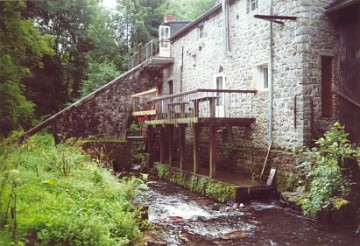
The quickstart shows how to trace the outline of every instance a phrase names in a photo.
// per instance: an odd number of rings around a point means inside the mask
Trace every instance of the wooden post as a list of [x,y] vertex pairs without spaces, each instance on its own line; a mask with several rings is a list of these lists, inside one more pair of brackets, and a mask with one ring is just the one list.
[[194,100],[194,117],[199,117],[199,100]]
[[210,138],[209,157],[209,174],[210,178],[214,178],[216,174],[216,128],[215,126],[211,126],[210,129]]
[[170,126],[166,128],[168,128],[168,139],[169,155],[169,166],[172,166],[173,162],[173,142],[174,130],[174,126]]
[[195,124],[193,128],[194,130],[194,138],[193,155],[193,172],[194,174],[198,173],[198,159],[199,152],[198,154],[199,146],[199,127],[196,125]]
[[164,159],[165,155],[165,129],[166,128],[162,127],[160,129],[160,163],[164,163],[165,157]]
[[215,98],[211,98],[209,102],[210,104],[210,117],[213,117],[211,118],[215,117]]
[[181,171],[183,168],[184,161],[185,145],[185,127],[184,125],[180,125],[180,144],[179,148],[180,146],[179,152],[180,150],[180,162],[179,167]]
[[148,159],[147,164],[146,164],[148,168],[152,168],[153,166],[154,147],[155,145],[155,138],[154,136],[155,130],[153,126],[148,126],[147,129],[147,139],[145,139],[146,147],[148,155]]

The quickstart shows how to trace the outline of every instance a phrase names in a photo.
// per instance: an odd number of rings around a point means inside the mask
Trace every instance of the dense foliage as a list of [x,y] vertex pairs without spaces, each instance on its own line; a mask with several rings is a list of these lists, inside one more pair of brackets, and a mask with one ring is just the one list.
[[159,0],[118,0],[116,9],[109,10],[105,9],[99,0],[64,0],[60,1],[0,1],[0,54],[1,58],[0,69],[0,135],[6,136],[13,130],[22,127],[29,128],[32,123],[57,112],[67,104],[89,93],[115,78],[127,69],[128,58],[135,52],[140,43],[145,43],[158,36],[158,27],[161,23],[165,14],[171,14],[180,19],[194,19],[218,2],[214,0],[193,0],[189,1]]
[[3,141],[0,148],[0,245],[9,245],[13,243],[32,245],[125,245],[138,242],[141,238],[140,230],[143,225],[140,212],[134,208],[131,202],[139,186],[142,182],[135,178],[120,181],[107,170],[100,167],[80,150],[74,143],[69,143],[55,146],[50,135],[41,135],[30,138],[27,143],[20,145],[9,143],[10,139]]
[[1,104],[0,109],[0,134],[8,135],[11,131],[24,124],[31,119],[33,110],[33,103],[26,98],[24,94],[24,88],[21,80],[30,75],[30,70],[36,66],[42,67],[41,59],[44,54],[51,55],[52,53],[51,47],[52,37],[48,35],[41,35],[38,29],[35,28],[32,21],[23,17],[22,12],[25,8],[25,3],[21,2],[6,2],[0,1],[0,55],[1,59],[0,66],[0,100]]
[[347,138],[348,134],[344,131],[344,127],[337,122],[320,138],[316,142],[317,146],[307,152],[312,161],[304,162],[299,166],[306,175],[309,191],[302,201],[302,209],[306,215],[314,216],[324,211],[330,211],[340,209],[342,206],[351,202],[357,204],[358,196],[355,185],[358,178],[359,167],[358,164],[352,165],[348,163],[355,163],[360,160],[359,156],[360,150],[352,146]]

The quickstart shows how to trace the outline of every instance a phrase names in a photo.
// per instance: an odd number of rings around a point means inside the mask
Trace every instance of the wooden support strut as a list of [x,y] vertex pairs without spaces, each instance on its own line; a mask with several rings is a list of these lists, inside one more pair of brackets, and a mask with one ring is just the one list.
[[180,146],[179,152],[180,150],[180,162],[179,166],[180,170],[183,170],[184,159],[185,149],[185,127],[184,125],[180,125],[180,144],[179,148]]
[[194,174],[198,173],[198,164],[199,160],[198,155],[199,155],[198,151],[199,147],[199,127],[196,125],[195,124],[193,128],[194,130],[194,138],[193,155],[193,172]]
[[263,166],[259,180],[261,181],[263,175],[266,167],[267,162],[270,152],[272,145],[273,141],[272,139],[268,147],[266,156],[264,162]]
[[214,178],[216,175],[216,127],[212,126],[210,128],[210,136],[209,159],[209,163],[210,167],[209,170],[209,174],[210,178]]
[[160,129],[160,163],[164,163],[165,157],[165,129],[166,128],[162,127]]
[[172,166],[173,164],[173,147],[174,143],[173,145],[174,128],[173,126],[169,126],[168,129],[168,139],[169,155],[169,166]]

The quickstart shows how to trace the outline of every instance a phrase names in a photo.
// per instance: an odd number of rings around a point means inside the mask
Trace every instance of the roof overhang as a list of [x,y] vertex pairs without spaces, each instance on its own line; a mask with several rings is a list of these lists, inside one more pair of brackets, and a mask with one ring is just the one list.
[[[328,14],[332,14],[343,10],[350,6],[354,5],[355,4],[360,3],[360,0],[345,0],[341,1],[335,1],[335,2],[332,7],[332,5],[331,5],[327,8],[325,12]],[[340,3],[337,3],[338,2]]]

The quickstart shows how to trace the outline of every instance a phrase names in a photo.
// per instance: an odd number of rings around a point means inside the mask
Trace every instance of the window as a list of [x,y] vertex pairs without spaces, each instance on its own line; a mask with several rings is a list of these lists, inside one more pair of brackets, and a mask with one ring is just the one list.
[[332,69],[333,57],[331,56],[321,56],[321,92],[322,112],[322,116],[325,117],[331,117],[332,115],[333,106],[332,97]]
[[262,71],[262,81],[263,89],[268,89],[268,68],[267,66],[263,66],[261,67]]
[[168,48],[169,46],[170,31],[170,27],[168,26],[160,26],[160,47],[163,48]]
[[256,67],[255,71],[255,75],[256,85],[257,89],[261,91],[268,90],[269,86],[269,82],[268,75],[269,77],[268,70],[268,66],[267,64],[263,64]]
[[198,26],[198,39],[204,38],[206,36],[204,30],[204,24],[202,24]]
[[[217,100],[216,98],[215,111],[215,115],[218,117],[225,117],[225,93],[223,92],[217,92],[216,94]],[[226,78],[224,74],[223,73],[219,73],[214,76],[215,88],[215,89],[220,90],[225,89]]]
[[173,93],[173,80],[169,80],[171,81],[168,81],[168,95],[172,95]]
[[247,13],[248,13],[257,9],[258,7],[258,0],[247,0]]

